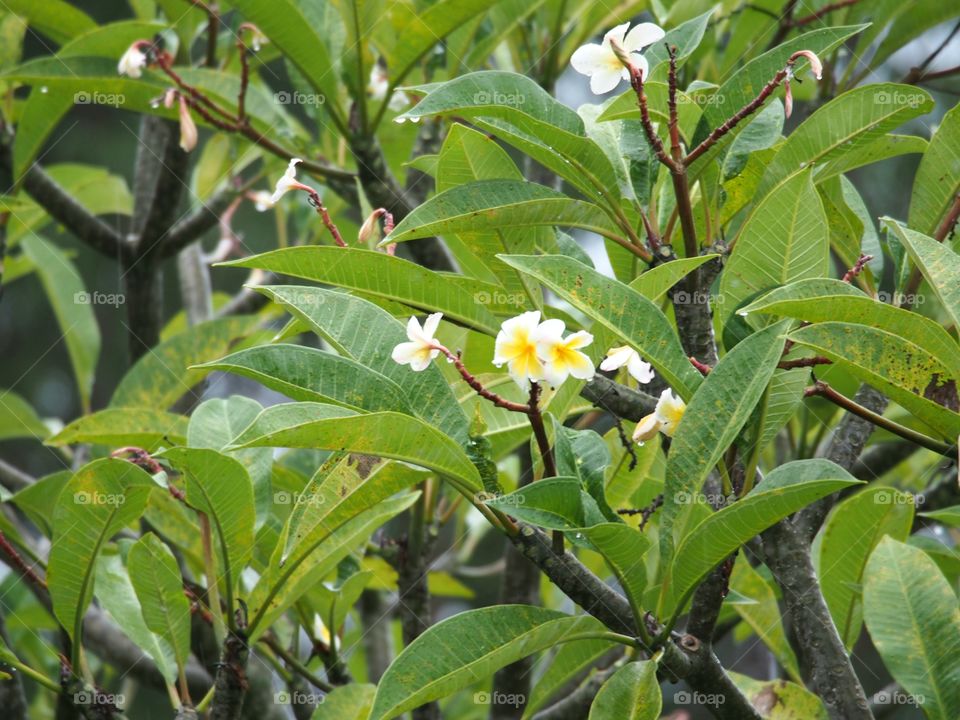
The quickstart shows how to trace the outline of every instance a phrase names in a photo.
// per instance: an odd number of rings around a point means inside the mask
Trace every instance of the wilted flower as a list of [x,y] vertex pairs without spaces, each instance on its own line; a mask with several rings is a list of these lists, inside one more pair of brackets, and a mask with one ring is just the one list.
[[809,50],[802,50],[794,53],[789,60],[786,69],[786,75],[784,81],[784,87],[785,91],[784,102],[785,117],[789,118],[791,116],[793,107],[793,98],[791,86],[791,81],[794,77],[793,63],[797,58],[802,57],[806,58],[810,64],[810,69],[817,80],[821,80],[823,67],[821,61],[815,53]]
[[533,337],[535,341],[537,354],[543,365],[543,378],[554,387],[560,385],[570,375],[579,379],[589,380],[594,376],[595,368],[590,358],[578,349],[588,346],[593,340],[593,335],[585,331],[578,331],[564,338],[565,325],[563,321],[558,319],[549,319],[540,324],[535,331]]
[[605,358],[600,365],[600,370],[611,371],[626,366],[629,374],[640,383],[645,384],[650,382],[654,377],[654,372],[650,364],[642,360],[639,354],[627,345],[610,349],[607,353]]
[[137,41],[130,46],[121,57],[118,64],[118,73],[133,78],[140,78],[142,74],[142,70],[146,67],[148,59],[147,55],[142,49],[144,41]]
[[686,407],[685,403],[680,399],[674,396],[671,390],[667,388],[662,392],[654,411],[640,420],[633,434],[633,440],[641,445],[655,436],[658,431],[669,437],[673,436],[677,425],[683,417]]
[[440,353],[440,349],[433,339],[443,314],[438,312],[428,316],[422,327],[416,317],[412,316],[407,325],[407,336],[409,341],[397,345],[392,352],[392,359],[399,364],[409,364],[414,371],[421,371],[426,369],[434,358]]
[[255,208],[258,212],[264,212],[272,208],[274,203],[273,204],[271,193],[265,190],[260,190],[247,193],[247,198],[253,202],[254,202]]
[[277,181],[275,190],[270,199],[271,204],[275,204],[287,191],[294,189],[299,189],[312,190],[296,180],[296,165],[303,161],[299,158],[292,158],[289,163],[287,169],[282,177]]
[[198,140],[198,132],[197,127],[191,116],[187,102],[181,94],[179,100],[180,140],[179,145],[184,152],[190,152],[196,147]]
[[503,322],[495,342],[495,352],[493,362],[497,367],[507,364],[510,374],[520,387],[526,389],[531,381],[539,381],[544,379],[544,367],[538,355],[536,333],[540,319],[540,311],[529,311]]
[[621,79],[628,80],[630,75],[614,48],[613,43],[617,44],[621,50],[641,72],[642,78],[646,79],[649,73],[649,67],[646,59],[639,53],[642,49],[662,39],[665,35],[663,29],[652,23],[640,23],[628,31],[629,23],[624,23],[615,27],[605,34],[601,44],[590,43],[577,49],[571,57],[571,63],[576,71],[590,77],[590,88],[594,94],[604,94],[614,89],[619,83]]

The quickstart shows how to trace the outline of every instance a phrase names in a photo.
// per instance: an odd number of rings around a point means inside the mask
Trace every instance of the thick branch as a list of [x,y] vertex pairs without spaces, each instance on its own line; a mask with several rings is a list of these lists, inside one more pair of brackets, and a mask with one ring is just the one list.
[[637,422],[647,415],[653,412],[657,403],[657,398],[642,391],[632,389],[598,373],[594,378],[586,383],[581,391],[581,395],[595,405],[621,418],[632,421]]

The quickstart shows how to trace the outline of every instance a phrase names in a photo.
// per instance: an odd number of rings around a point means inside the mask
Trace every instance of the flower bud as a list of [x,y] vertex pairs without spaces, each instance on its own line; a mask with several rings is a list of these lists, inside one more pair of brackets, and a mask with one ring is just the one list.
[[190,152],[196,147],[198,140],[198,130],[190,114],[188,105],[181,95],[179,101],[180,139],[179,145],[184,152]]

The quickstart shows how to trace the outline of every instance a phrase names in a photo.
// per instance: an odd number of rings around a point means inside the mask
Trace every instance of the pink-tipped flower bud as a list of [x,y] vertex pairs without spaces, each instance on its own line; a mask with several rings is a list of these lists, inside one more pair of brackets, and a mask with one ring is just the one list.
[[813,52],[809,50],[802,50],[793,54],[790,59],[791,62],[801,57],[805,58],[809,61],[811,71],[817,80],[822,80],[823,65],[818,56]]

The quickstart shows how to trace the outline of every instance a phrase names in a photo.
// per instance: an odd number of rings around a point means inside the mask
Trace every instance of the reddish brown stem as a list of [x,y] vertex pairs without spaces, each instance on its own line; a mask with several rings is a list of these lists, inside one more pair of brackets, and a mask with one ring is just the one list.
[[327,209],[323,204],[318,192],[312,189],[307,189],[310,198],[309,202],[315,209],[332,236],[335,243],[340,247],[348,247],[335,223],[332,220]]
[[817,356],[808,358],[800,358],[792,360],[787,360],[779,362],[776,368],[786,370],[798,368],[811,367],[828,364],[832,364],[832,360],[824,357]]
[[663,144],[653,127],[649,113],[647,100],[644,89],[642,74],[636,66],[631,65],[629,68],[631,85],[636,94],[641,116],[641,123],[648,141],[659,161],[672,171],[677,168],[673,160],[666,152]]
[[0,550],[6,558],[9,565],[16,570],[20,572],[22,576],[29,580],[36,588],[46,590],[47,586],[45,580],[38,575],[31,566],[27,564],[25,560],[10,542],[4,533],[0,530]]
[[874,256],[866,254],[861,254],[856,262],[845,274],[842,279],[843,282],[850,283],[862,272],[866,264],[873,260]]
[[709,365],[702,363],[691,355],[688,359],[694,367],[696,369],[704,376],[708,375],[712,369]]
[[440,344],[435,347],[452,362],[464,380],[477,394],[491,402],[495,405],[504,409],[530,415],[529,405],[511,401],[489,390],[466,368],[461,359],[459,353],[456,354]]

